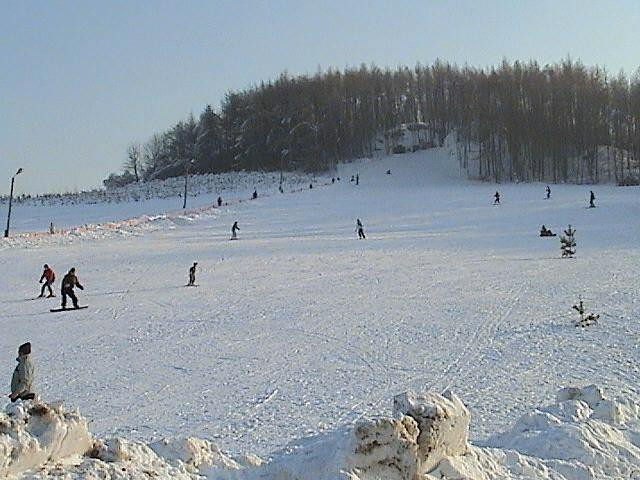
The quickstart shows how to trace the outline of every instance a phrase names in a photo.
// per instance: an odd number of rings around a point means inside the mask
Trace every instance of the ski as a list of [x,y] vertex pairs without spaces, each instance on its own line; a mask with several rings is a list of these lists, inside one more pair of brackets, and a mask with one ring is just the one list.
[[71,311],[85,309],[89,307],[87,306],[79,306],[81,307],[73,308],[64,308],[50,309],[50,312],[56,312]]

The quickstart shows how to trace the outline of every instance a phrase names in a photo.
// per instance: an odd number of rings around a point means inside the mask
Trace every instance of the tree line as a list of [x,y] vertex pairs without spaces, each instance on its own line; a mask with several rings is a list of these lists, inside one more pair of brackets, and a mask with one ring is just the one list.
[[122,175],[113,174],[104,182],[107,187],[192,173],[217,173],[236,170],[300,170],[317,172],[335,169],[335,163],[373,155],[376,150],[392,151],[404,129],[410,130],[416,148],[441,146],[451,133],[461,167],[472,177],[492,181],[535,181],[593,183],[606,180],[633,183],[640,177],[640,70],[630,77],[622,73],[612,77],[602,67],[592,67],[567,59],[556,64],[541,66],[536,62],[503,61],[501,65],[487,68],[461,67],[440,60],[428,66],[400,67],[394,70],[365,65],[340,71],[332,69],[312,75],[291,76],[284,73],[274,80],[226,94],[218,111],[207,105],[197,119],[192,115],[163,132],[156,133],[142,145],[131,144]]

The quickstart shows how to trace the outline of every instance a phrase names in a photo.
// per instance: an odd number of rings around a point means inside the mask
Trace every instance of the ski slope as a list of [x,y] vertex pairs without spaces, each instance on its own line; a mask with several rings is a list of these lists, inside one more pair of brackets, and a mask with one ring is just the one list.
[[[48,401],[61,400],[90,419],[94,434],[150,441],[166,436],[190,435],[215,441],[225,452],[267,455],[296,439],[351,424],[364,417],[391,414],[391,396],[406,390],[453,390],[471,410],[471,440],[478,445],[534,407],[551,403],[560,386],[597,384],[606,391],[638,398],[640,374],[638,346],[640,309],[640,189],[596,186],[596,209],[587,209],[590,186],[552,185],[552,198],[545,201],[543,184],[498,185],[468,182],[459,178],[456,161],[444,150],[435,150],[343,165],[336,184],[234,204],[132,236],[78,237],[69,242],[27,241],[0,245],[0,353],[0,378],[9,383],[17,344],[32,341],[39,394]],[[78,292],[80,303],[91,307],[80,312],[48,313],[61,299],[30,300],[39,293],[38,279],[44,262],[54,267],[59,280],[72,265],[86,289]],[[577,254],[575,259],[561,259],[558,238],[538,238],[542,223],[558,234],[570,223],[576,229]],[[601,314],[599,326],[576,330],[571,307],[581,295],[588,310]],[[184,288],[192,261],[199,262],[198,288]],[[355,231],[356,217],[362,220],[368,239],[358,242]],[[231,224],[239,221],[239,241],[229,241]],[[502,205],[492,206],[495,189],[500,190]],[[87,223],[78,208],[77,225]],[[357,171],[360,186],[348,181]]]

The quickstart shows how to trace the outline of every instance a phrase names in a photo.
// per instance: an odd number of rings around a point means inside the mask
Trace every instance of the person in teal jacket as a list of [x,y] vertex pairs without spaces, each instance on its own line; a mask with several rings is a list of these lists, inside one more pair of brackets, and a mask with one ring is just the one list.
[[11,382],[11,393],[9,396],[12,403],[18,400],[30,400],[36,398],[33,389],[35,378],[35,369],[30,357],[31,351],[31,343],[26,343],[19,346],[17,359],[18,363],[14,371]]

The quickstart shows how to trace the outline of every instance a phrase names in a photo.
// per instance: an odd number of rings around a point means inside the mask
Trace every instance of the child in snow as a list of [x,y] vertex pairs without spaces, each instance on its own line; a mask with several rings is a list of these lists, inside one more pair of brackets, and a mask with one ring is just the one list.
[[12,403],[18,400],[31,400],[35,398],[33,391],[35,372],[34,366],[30,359],[31,349],[31,344],[28,342],[19,346],[17,359],[18,364],[14,371],[11,382],[11,393],[9,396]]
[[63,277],[61,293],[62,293],[62,309],[66,309],[67,300],[67,296],[71,298],[74,308],[79,308],[78,304],[78,300],[74,292],[74,288],[77,287],[82,290],[84,290],[84,288],[79,282],[75,274],[75,268],[71,268],[67,274]]
[[361,219],[357,219],[357,226],[356,230],[358,234],[358,238],[361,239],[366,239],[363,229],[363,225],[360,220]]
[[195,285],[195,276],[196,272],[197,262],[194,262],[192,266],[190,267],[189,272],[189,279],[188,286],[192,286]]
[[51,287],[55,280],[55,274],[53,270],[46,264],[44,266],[44,270],[40,279],[38,283],[44,283],[41,289],[41,294],[40,292],[39,298],[44,297],[45,289],[48,289],[49,293],[48,298],[55,297],[55,296]]
[[235,221],[232,227],[232,235],[231,239],[233,240],[237,239],[237,234],[236,232],[240,230],[238,226],[238,222],[236,221]]
[[499,205],[500,203],[500,195],[498,191],[496,191],[494,197],[494,205]]

